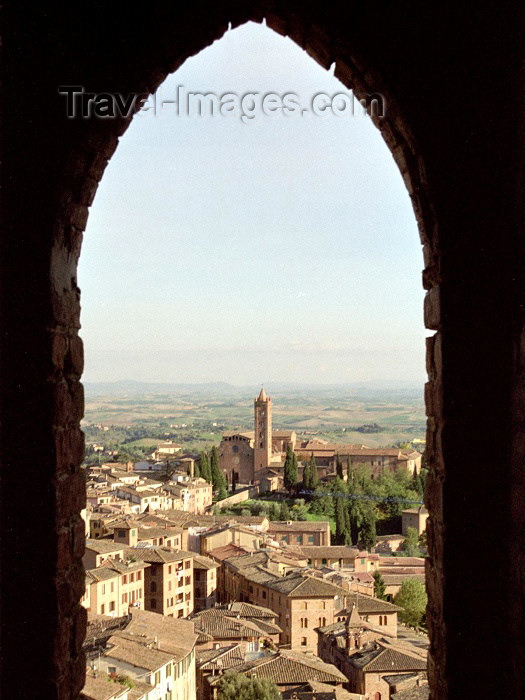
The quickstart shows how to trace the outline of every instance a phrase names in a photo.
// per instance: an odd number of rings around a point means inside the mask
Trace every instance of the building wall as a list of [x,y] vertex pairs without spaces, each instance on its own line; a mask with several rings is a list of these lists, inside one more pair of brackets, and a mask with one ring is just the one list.
[[217,569],[198,568],[194,567],[193,575],[194,577],[194,610],[197,611],[208,609],[213,607],[217,601]]
[[334,623],[334,598],[309,598],[301,599],[291,598],[288,602],[289,623],[287,627],[287,634],[289,631],[291,648],[304,651],[311,651],[317,654],[318,638],[315,628],[328,625]]
[[250,483],[254,478],[254,455],[253,440],[243,436],[230,436],[223,438],[219,446],[219,451],[220,467],[222,471],[227,473],[228,482],[231,483],[232,479],[232,472],[235,471],[238,475],[238,483]]

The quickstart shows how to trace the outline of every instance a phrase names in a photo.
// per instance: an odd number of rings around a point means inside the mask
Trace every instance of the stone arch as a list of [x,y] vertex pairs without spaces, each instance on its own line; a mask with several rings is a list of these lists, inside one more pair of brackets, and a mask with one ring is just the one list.
[[[290,37],[325,68],[336,62],[335,74],[359,96],[376,92],[386,98],[387,117],[376,121],[400,168],[413,202],[424,246],[425,324],[438,333],[428,341],[428,453],[432,471],[427,497],[430,513],[428,582],[432,656],[429,668],[433,697],[446,700],[470,694],[485,697],[523,688],[522,586],[524,514],[522,509],[525,396],[522,271],[525,255],[521,231],[523,143],[518,125],[523,115],[521,59],[523,36],[519,7],[499,11],[492,3],[480,3],[475,17],[466,8],[430,8],[420,3],[401,8],[396,3],[319,3],[294,0],[252,0],[245,3],[200,1],[187,5],[160,0],[149,5],[118,2],[58,8],[21,2],[7,10],[4,74],[3,168],[2,299],[2,590],[5,605],[14,617],[3,622],[3,688],[5,697],[77,698],[83,681],[84,661],[81,650],[86,618],[78,603],[83,591],[83,526],[78,514],[85,501],[80,465],[84,448],[79,423],[84,408],[80,378],[83,365],[76,266],[89,208],[105,167],[128,123],[123,120],[66,120],[59,86],[79,84],[93,92],[153,92],[167,74],[232,28],[252,19]],[[21,654],[31,658],[32,675],[12,673]],[[482,564],[487,542],[498,542],[490,552],[491,580]],[[498,463],[498,479],[489,500],[485,482]],[[454,97],[462,99],[456,112],[443,108]],[[505,110],[494,99],[503,85]],[[470,551],[457,542],[457,531],[469,542]],[[498,516],[492,523],[484,516],[491,507]],[[468,592],[457,582],[469,578]],[[493,670],[506,667],[505,679]]]

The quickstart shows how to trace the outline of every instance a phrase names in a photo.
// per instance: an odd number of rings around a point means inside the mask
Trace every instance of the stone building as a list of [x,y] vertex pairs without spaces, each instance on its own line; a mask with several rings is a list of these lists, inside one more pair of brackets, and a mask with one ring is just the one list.
[[408,533],[408,528],[413,528],[420,535],[424,533],[426,529],[426,526],[429,515],[428,511],[423,505],[418,508],[402,510],[402,534],[406,536]]
[[135,547],[127,550],[126,555],[137,560],[146,562],[150,565],[145,571],[145,588],[144,597],[146,610],[170,617],[179,618],[184,618],[193,612],[194,606],[193,553],[182,551],[175,551],[158,547]]

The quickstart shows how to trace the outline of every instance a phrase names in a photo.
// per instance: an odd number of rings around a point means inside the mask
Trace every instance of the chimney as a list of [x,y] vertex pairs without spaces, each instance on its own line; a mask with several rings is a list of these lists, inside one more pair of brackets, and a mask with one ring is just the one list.
[[347,615],[345,622],[345,648],[347,653],[349,654],[352,648],[352,638],[350,630],[350,615]]

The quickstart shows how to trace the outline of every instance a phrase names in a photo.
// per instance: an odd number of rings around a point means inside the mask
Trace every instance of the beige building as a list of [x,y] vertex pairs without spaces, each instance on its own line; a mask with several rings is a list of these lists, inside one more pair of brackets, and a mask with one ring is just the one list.
[[407,509],[402,512],[402,534],[406,536],[408,533],[408,528],[412,528],[416,530],[419,536],[426,531],[426,526],[429,515],[428,510],[423,506],[418,507],[420,508]]
[[126,550],[127,556],[149,564],[145,574],[145,609],[166,616],[176,618],[185,618],[194,611],[194,591],[193,562],[194,554],[186,551],[175,551],[157,547],[137,547]]
[[129,562],[106,560],[100,567],[92,569],[86,571],[86,590],[81,600],[81,604],[89,611],[99,615],[106,615],[114,617],[121,617],[128,614],[129,610],[134,607],[144,607],[144,590],[145,578],[144,571],[149,565],[144,562]]
[[113,560],[119,560],[123,559],[125,546],[116,543],[109,539],[86,539],[85,550],[83,557],[83,562],[85,569],[92,569],[97,568],[105,561],[111,558]]
[[212,485],[202,478],[192,478],[187,476],[176,482],[170,482],[164,486],[164,490],[180,501],[180,509],[191,514],[201,515],[207,512],[212,505],[213,491]]
[[196,700],[195,655],[195,644],[197,637],[193,630],[193,624],[187,621],[168,618],[143,611],[133,611],[131,620],[124,629],[115,633],[108,639],[104,653],[95,655],[90,663],[100,677],[103,674],[112,677],[122,676],[130,680],[142,692],[144,686],[148,686],[147,700]]
[[329,521],[270,521],[268,527],[267,534],[275,541],[284,545],[294,545],[321,546],[326,547],[330,545],[330,538],[331,534]]
[[208,532],[201,533],[199,538],[200,546],[200,553],[205,554],[211,551],[229,544],[248,549],[258,549],[262,544],[265,538],[263,534],[257,530],[230,523],[213,529]]
[[360,550],[350,546],[297,546],[287,548],[291,551],[298,554],[307,559],[308,566],[318,569],[325,567],[331,568],[337,570],[345,568],[351,569],[355,569],[355,561],[359,558]]

